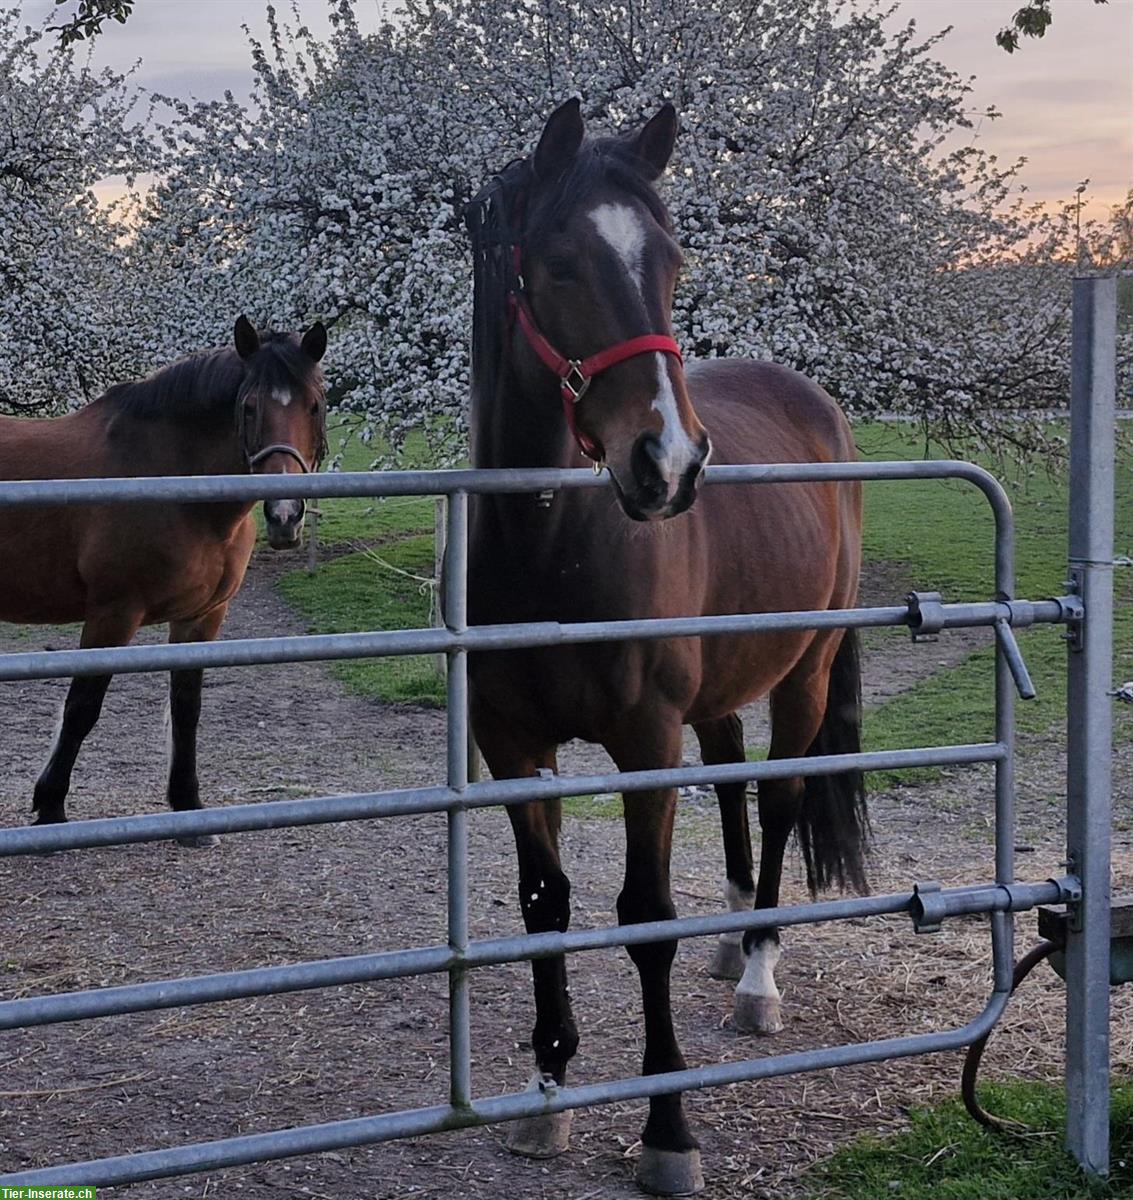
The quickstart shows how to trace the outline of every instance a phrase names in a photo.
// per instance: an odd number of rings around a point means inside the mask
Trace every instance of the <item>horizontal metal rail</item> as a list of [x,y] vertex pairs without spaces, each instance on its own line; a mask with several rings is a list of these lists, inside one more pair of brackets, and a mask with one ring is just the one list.
[[[470,942],[464,953],[439,945],[220,973],[29,997],[0,1002],[0,1030],[4,1030],[345,985],[445,972],[458,965],[467,968],[486,967],[572,953],[673,939],[892,914],[916,912],[919,900],[916,891],[659,921],[623,926],[524,935]],[[1040,905],[1063,902],[1073,893],[1074,880],[1048,880],[1007,886],[992,883],[945,889],[933,896],[947,916],[1024,911]]]
[[[282,498],[311,499],[361,498],[455,494],[529,494],[609,485],[608,480],[589,469],[511,468],[417,471],[327,472],[307,475],[279,474],[10,481],[0,482],[0,507],[137,503],[251,501]],[[956,460],[853,462],[708,466],[704,476],[706,484],[725,484],[897,480],[956,478],[972,483],[985,493],[996,512],[1010,518],[1010,500],[994,475],[974,464]]]
[[[674,637],[711,636],[837,628],[896,627],[911,624],[908,605],[883,607],[569,623],[548,622],[476,626],[457,633],[441,628],[229,640],[214,642],[11,653],[0,656],[0,682],[81,675],[112,674],[396,656],[437,654],[460,650],[471,652]],[[944,628],[1008,625],[1021,603],[987,602],[943,604]],[[1066,622],[1072,597],[1026,603],[1026,624]]]
[[475,783],[458,790],[443,786],[287,800],[176,812],[165,812],[46,825],[0,828],[0,857],[161,840],[193,834],[223,834],[385,817],[445,812],[618,791],[639,791],[667,787],[703,786],[718,782],[741,782],[831,774],[849,770],[888,770],[1001,762],[1006,752],[1002,744],[991,742],[825,756],[817,756],[579,776],[552,775]]
[[108,1186],[206,1171],[393,1140],[435,1132],[454,1130],[576,1108],[839,1067],[963,1048],[992,1031],[1009,1000],[1009,988],[998,981],[988,1003],[977,1017],[960,1028],[855,1045],[839,1046],[585,1085],[508,1094],[473,1101],[467,1106],[442,1105],[257,1134],[23,1172],[0,1177],[0,1185],[86,1184]]

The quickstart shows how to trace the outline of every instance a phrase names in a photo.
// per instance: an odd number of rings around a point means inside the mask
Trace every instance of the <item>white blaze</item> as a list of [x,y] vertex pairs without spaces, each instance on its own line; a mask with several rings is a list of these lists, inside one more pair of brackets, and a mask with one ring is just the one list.
[[[669,373],[668,355],[658,351],[655,356],[657,371],[657,393],[652,406],[662,419],[660,472],[670,485],[678,483],[688,467],[698,456],[698,450],[681,422],[676,398]],[[643,296],[643,259],[646,231],[639,213],[629,206],[608,203],[599,206],[590,213],[590,217],[603,240],[614,250],[633,282],[639,294]]]
[[643,293],[642,259],[645,241],[645,229],[637,212],[628,205],[603,204],[591,212],[590,216],[600,235],[613,249],[625,267],[636,287],[639,294]]

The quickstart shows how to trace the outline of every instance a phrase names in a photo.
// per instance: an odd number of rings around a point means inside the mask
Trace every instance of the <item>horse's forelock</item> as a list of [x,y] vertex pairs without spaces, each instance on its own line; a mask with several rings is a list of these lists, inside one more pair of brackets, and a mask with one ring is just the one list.
[[531,158],[515,160],[489,180],[465,208],[465,221],[471,238],[474,264],[473,396],[491,397],[496,387],[502,350],[508,294],[515,284],[514,246],[536,243],[565,222],[576,208],[588,202],[599,188],[611,185],[642,201],[659,224],[671,234],[672,221],[658,193],[634,163],[633,137],[608,137],[585,142],[566,171],[552,183],[537,183]]

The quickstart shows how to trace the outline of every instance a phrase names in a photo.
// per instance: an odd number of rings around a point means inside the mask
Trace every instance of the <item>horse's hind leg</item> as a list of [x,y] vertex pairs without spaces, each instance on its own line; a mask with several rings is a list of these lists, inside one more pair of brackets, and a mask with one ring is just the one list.
[[[808,753],[821,727],[826,709],[830,663],[841,636],[839,632],[817,636],[796,666],[770,693],[772,733],[769,759],[801,757]],[[782,1030],[781,999],[774,975],[781,953],[778,928],[747,931],[743,937],[744,970],[734,997],[733,1023],[739,1031],[770,1035]],[[782,870],[787,842],[799,819],[804,795],[802,778],[759,781],[758,808],[762,837],[755,900],[756,909],[779,905]]]
[[[64,705],[59,731],[52,752],[35,785],[33,799],[36,824],[60,823],[66,820],[65,801],[70,785],[72,771],[82,744],[98,720],[111,675],[76,676],[71,682]],[[89,618],[83,628],[80,645],[84,649],[125,645],[131,640],[141,620],[136,614],[115,613]]]
[[[169,767],[167,797],[170,807],[175,811],[201,809],[197,766],[197,733],[201,709],[203,669],[182,669],[170,671],[169,716]],[[199,620],[171,622],[169,640],[177,643],[214,640],[227,612],[227,605],[222,605]],[[200,848],[215,845],[218,839],[212,834],[184,835],[176,839],[181,846]]]
[[[746,797],[747,785],[742,783],[716,784],[721,821],[725,861],[724,899],[730,911],[751,911],[755,902],[753,863]],[[741,762],[745,759],[742,723],[737,713],[716,720],[698,723],[694,727],[701,749],[702,761],[707,765]],[[709,972],[714,978],[740,980],[744,970],[741,932],[721,934],[709,966]]]

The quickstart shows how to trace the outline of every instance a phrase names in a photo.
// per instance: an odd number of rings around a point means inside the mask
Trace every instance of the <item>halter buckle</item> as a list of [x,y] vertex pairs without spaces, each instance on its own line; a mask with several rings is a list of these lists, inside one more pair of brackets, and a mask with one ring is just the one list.
[[570,371],[561,378],[561,386],[568,394],[574,403],[578,403],[589,387],[592,380],[591,376],[585,375],[581,370],[581,360],[569,360]]

